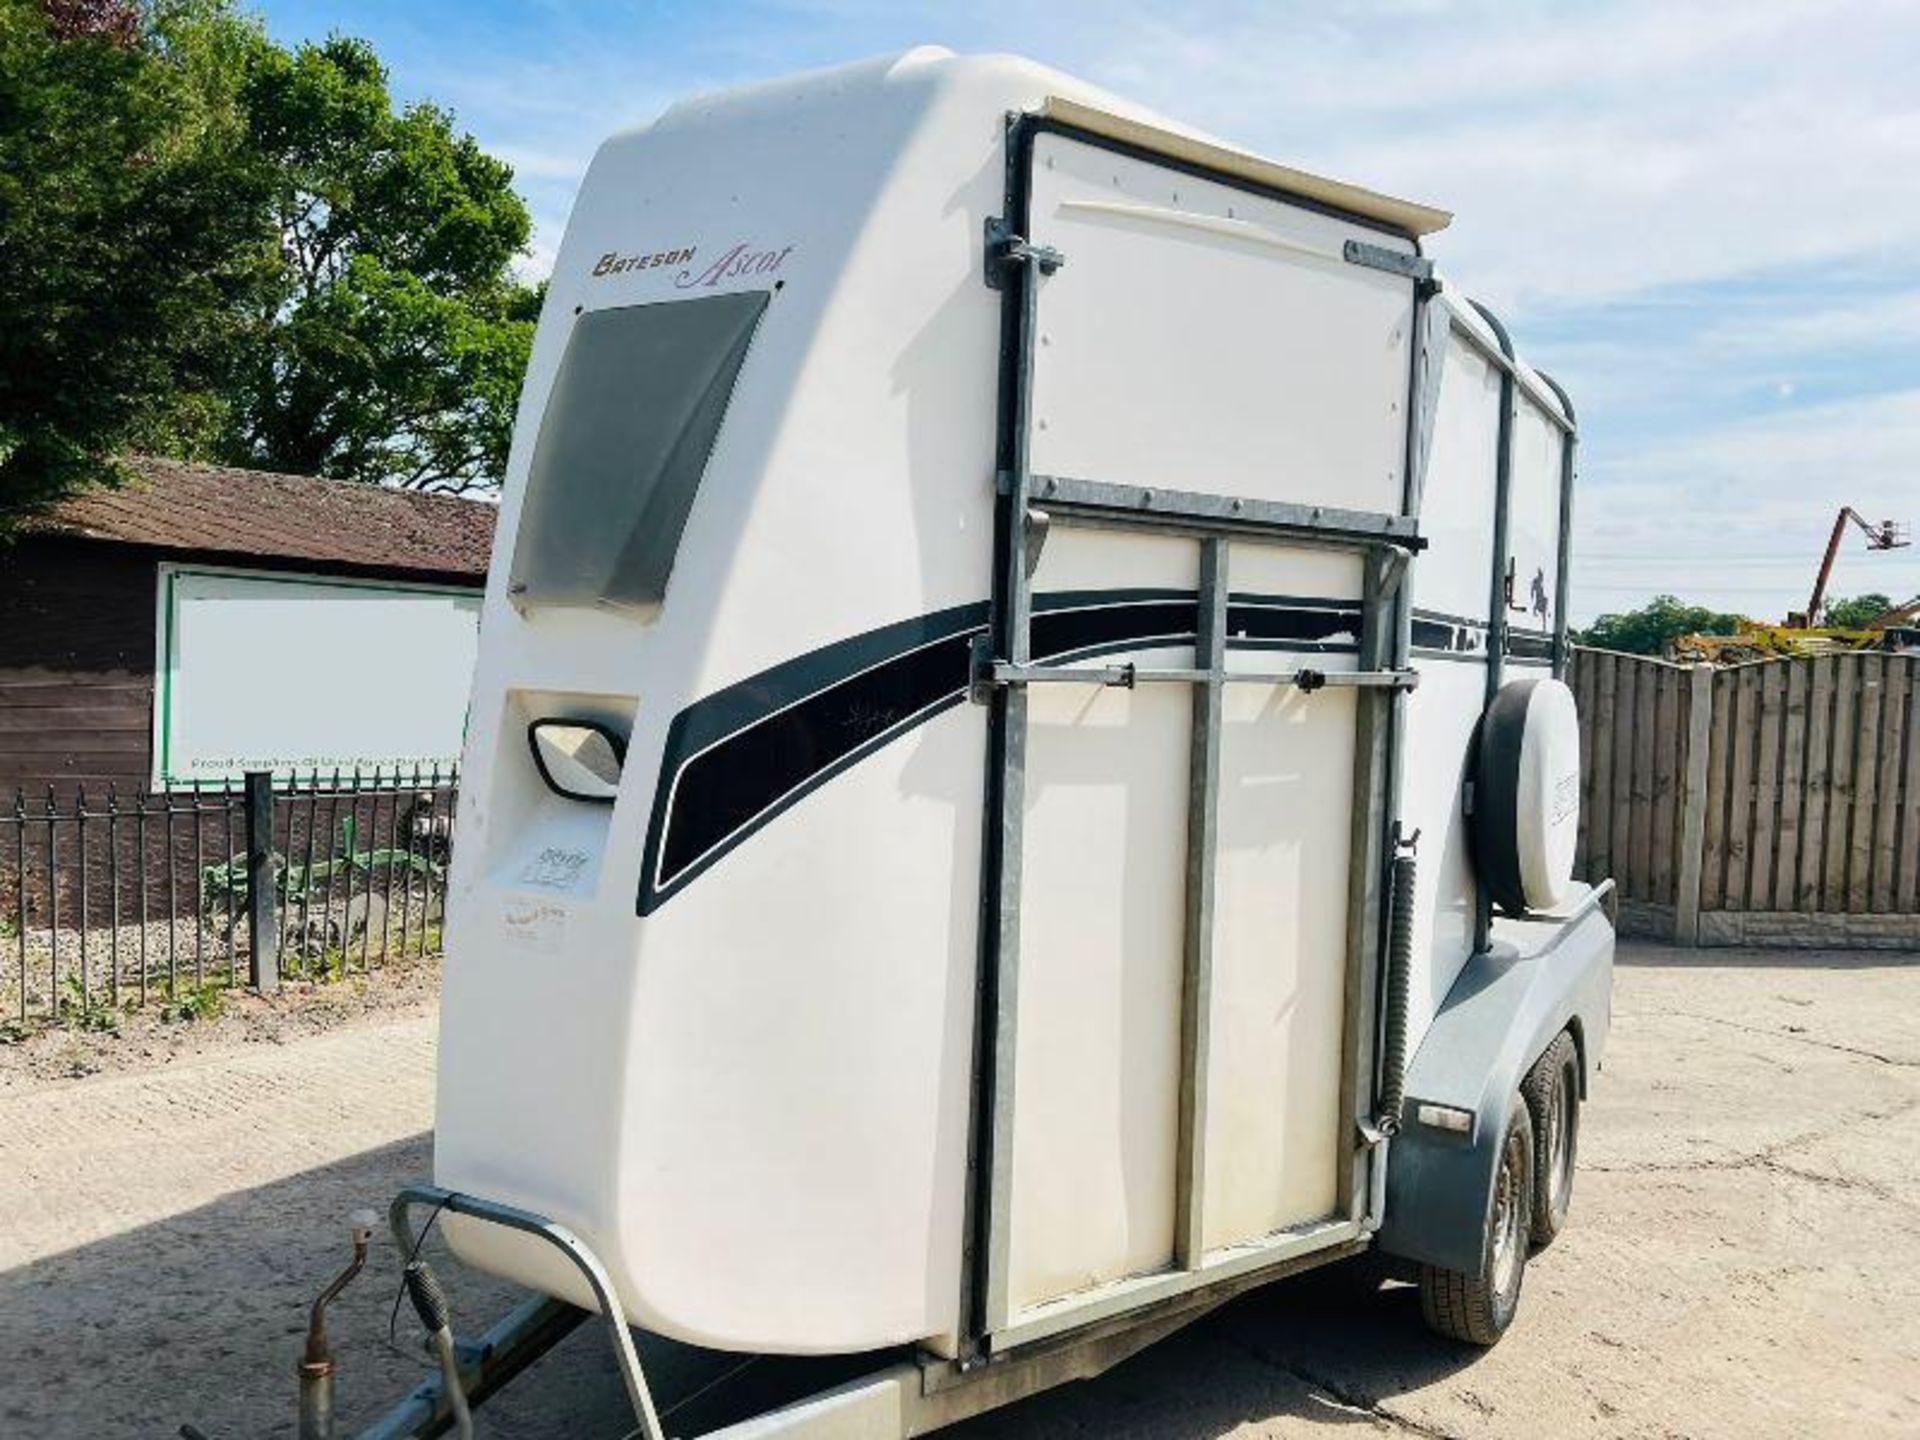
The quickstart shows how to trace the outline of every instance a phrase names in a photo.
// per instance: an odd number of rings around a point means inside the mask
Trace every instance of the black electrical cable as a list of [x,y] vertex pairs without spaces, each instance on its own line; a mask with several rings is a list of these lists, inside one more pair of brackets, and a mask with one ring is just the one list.
[[397,1320],[402,1300],[408,1294],[407,1271],[418,1259],[419,1253],[441,1214],[452,1198],[447,1196],[438,1201],[431,1212],[428,1220],[416,1238],[403,1264],[390,1313],[387,1341],[389,1348],[402,1355],[407,1353],[396,1344]]

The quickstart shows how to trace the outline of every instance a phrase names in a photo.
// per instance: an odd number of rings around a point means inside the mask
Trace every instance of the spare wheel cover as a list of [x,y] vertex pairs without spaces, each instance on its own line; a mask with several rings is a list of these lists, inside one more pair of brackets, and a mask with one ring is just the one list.
[[1549,910],[1566,900],[1570,888],[1580,815],[1580,765],[1578,715],[1571,690],[1557,679],[1514,681],[1499,689],[1480,726],[1474,823],[1475,857],[1483,882],[1499,906],[1512,912]]

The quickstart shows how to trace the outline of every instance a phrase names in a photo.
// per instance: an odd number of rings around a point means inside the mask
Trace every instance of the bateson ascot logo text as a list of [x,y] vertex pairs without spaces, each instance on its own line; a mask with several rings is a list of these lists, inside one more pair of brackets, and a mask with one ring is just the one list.
[[607,252],[600,256],[590,274],[595,278],[670,265],[683,264],[695,257],[697,247],[686,247],[624,255],[618,252]]
[[684,269],[676,275],[674,282],[676,289],[709,288],[721,281],[743,277],[768,275],[778,271],[794,247],[789,245],[779,249],[756,249],[747,242],[734,245],[703,271]]
[[698,253],[697,245],[628,254],[615,251],[603,253],[592,268],[591,277],[598,278],[675,265],[685,266],[674,276],[674,286],[679,289],[712,288],[720,282],[744,277],[769,275],[779,271],[794,247],[790,245],[780,248],[755,248],[750,242],[735,243],[704,269],[694,269],[687,265]]

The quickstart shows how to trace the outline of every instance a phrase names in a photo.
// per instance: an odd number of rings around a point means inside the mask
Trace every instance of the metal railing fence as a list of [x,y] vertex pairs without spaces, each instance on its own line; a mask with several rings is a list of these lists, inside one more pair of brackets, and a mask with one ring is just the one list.
[[[163,793],[16,788],[0,805],[0,1023],[92,1019],[154,1000],[189,1003],[210,986],[273,986],[280,977],[319,979],[369,971],[393,959],[438,953],[458,772],[421,767],[397,771],[345,771],[280,783],[254,812],[241,781],[213,782]],[[251,905],[248,853],[270,858],[271,893],[257,917]],[[256,919],[270,920],[270,949],[258,953],[252,939]],[[272,835],[256,846],[251,814],[270,815]]]

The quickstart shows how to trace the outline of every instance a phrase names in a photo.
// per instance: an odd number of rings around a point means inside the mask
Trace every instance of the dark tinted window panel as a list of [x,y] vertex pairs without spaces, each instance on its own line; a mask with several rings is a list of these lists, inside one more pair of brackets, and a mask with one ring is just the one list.
[[740,370],[769,297],[760,291],[587,312],[578,319],[564,353],[536,442],[509,577],[516,601],[524,605],[639,607],[661,601],[681,536]]

